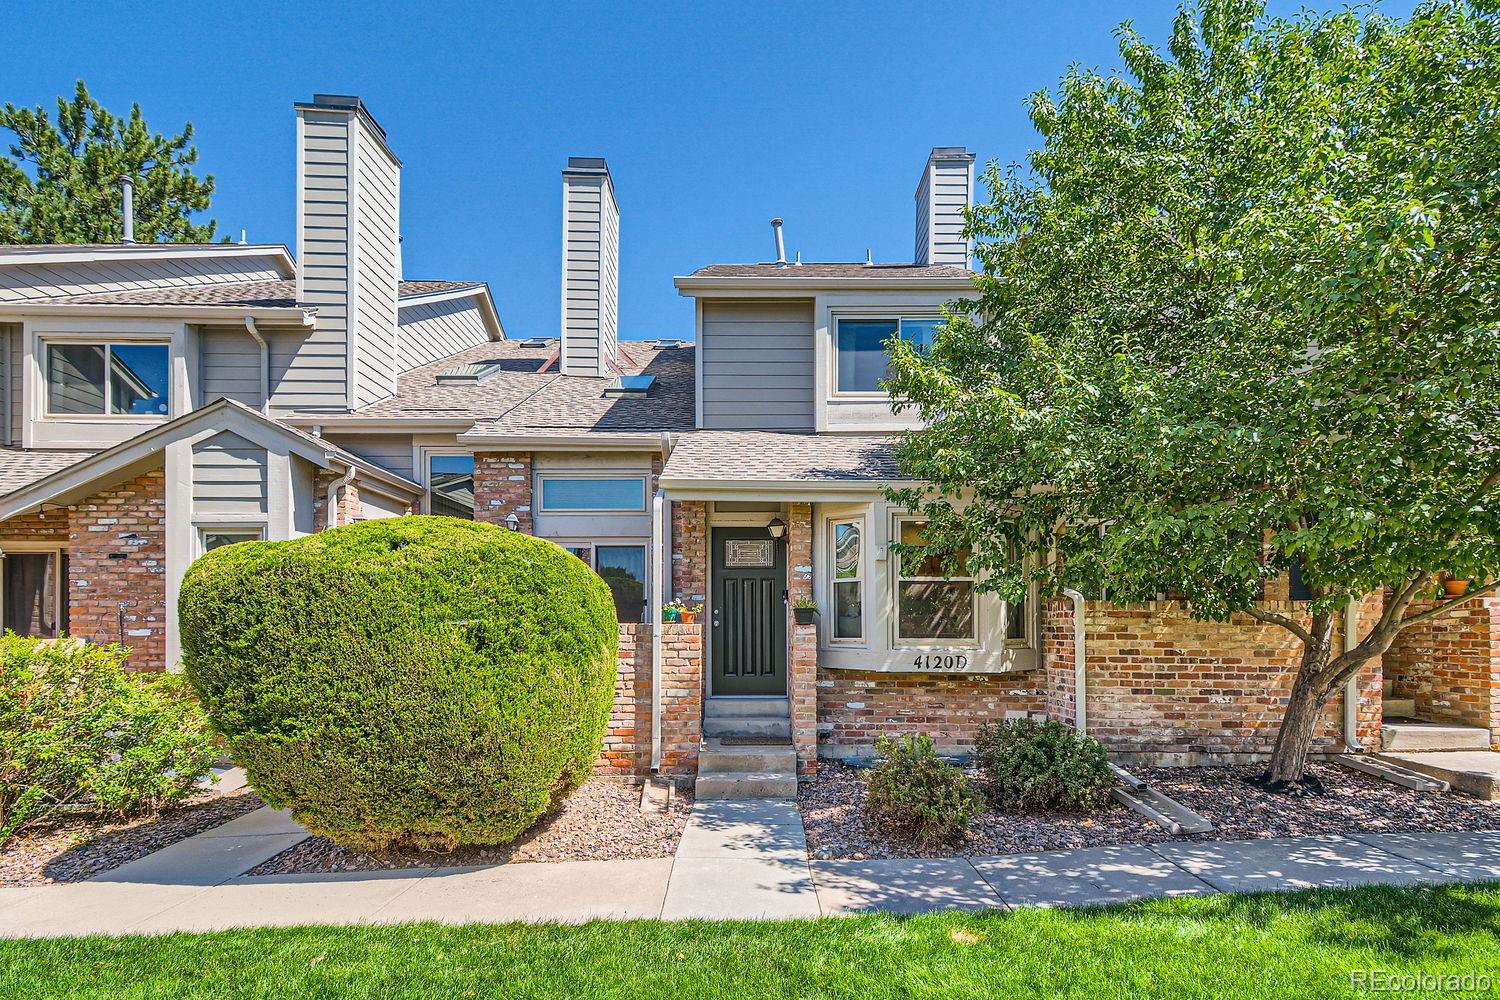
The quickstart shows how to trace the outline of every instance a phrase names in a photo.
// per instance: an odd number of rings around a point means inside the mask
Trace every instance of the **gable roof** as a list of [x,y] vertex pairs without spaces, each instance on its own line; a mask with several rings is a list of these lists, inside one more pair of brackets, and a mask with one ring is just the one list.
[[684,434],[674,447],[661,473],[661,486],[674,490],[738,486],[749,486],[796,491],[825,486],[877,486],[905,480],[894,459],[895,437],[883,435],[841,435],[760,431],[705,431]]

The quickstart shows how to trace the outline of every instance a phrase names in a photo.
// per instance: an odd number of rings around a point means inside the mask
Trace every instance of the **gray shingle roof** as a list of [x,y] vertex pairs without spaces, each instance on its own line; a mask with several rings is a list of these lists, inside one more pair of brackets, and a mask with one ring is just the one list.
[[663,469],[662,478],[752,483],[790,481],[851,483],[888,481],[904,479],[894,461],[895,439],[889,436],[812,434],[757,431],[709,431],[683,434]]
[[399,283],[399,296],[404,297],[429,294],[437,292],[466,288],[481,288],[482,282],[460,281],[425,280],[404,280]]
[[882,278],[901,279],[924,278],[963,278],[971,276],[971,272],[963,267],[943,265],[928,266],[911,263],[815,263],[791,264],[761,263],[708,265],[693,272],[693,277],[758,277],[817,278]]
[[40,480],[53,473],[82,461],[91,456],[91,452],[0,448],[0,496],[6,495]]
[[[293,308],[297,306],[295,281],[290,279],[248,282],[230,282],[84,293],[38,298],[28,301],[84,305],[130,305],[163,306],[202,305],[217,306],[243,306],[263,308]],[[473,282],[420,280],[399,282],[399,296],[404,297],[422,295],[457,289],[482,287],[482,283]]]

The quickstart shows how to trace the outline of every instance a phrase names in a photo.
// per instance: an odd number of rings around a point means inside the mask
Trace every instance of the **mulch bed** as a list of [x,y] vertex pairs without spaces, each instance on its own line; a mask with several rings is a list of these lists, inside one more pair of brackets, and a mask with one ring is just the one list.
[[56,812],[26,829],[0,849],[0,886],[25,886],[84,881],[259,808],[264,803],[247,787],[230,792],[204,791],[155,815],[126,821],[76,812]]
[[1174,838],[1164,829],[1113,801],[1096,813],[1009,814],[989,809],[972,823],[964,841],[950,848],[924,851],[870,830],[863,807],[867,771],[834,763],[821,763],[816,780],[803,786],[798,795],[811,855],[816,858],[950,857],[1015,854],[1093,846],[1158,843],[1175,840],[1234,840],[1363,832],[1455,831],[1500,829],[1500,805],[1455,794],[1417,792],[1330,764],[1312,763],[1308,771],[1322,782],[1325,795],[1293,797],[1269,792],[1253,783],[1265,772],[1260,766],[1132,769],[1132,773],[1215,823],[1215,833]]
[[515,862],[548,862],[672,857],[691,808],[691,795],[676,794],[667,813],[643,813],[640,808],[641,788],[610,781],[590,780],[573,793],[559,811],[543,819],[514,843],[498,847],[463,847],[450,853],[419,853],[376,856],[340,846],[321,836],[310,837],[246,873],[252,876],[441,867],[481,866]]

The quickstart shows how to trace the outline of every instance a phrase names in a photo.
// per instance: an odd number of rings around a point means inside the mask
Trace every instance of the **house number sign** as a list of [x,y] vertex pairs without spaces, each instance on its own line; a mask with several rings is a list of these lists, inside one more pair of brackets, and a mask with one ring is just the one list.
[[774,565],[773,554],[773,542],[769,539],[762,540],[754,539],[733,539],[725,541],[725,567],[730,568],[769,568]]
[[913,661],[913,669],[923,671],[948,672],[960,672],[968,670],[970,661],[968,654],[956,652],[933,651],[916,655]]

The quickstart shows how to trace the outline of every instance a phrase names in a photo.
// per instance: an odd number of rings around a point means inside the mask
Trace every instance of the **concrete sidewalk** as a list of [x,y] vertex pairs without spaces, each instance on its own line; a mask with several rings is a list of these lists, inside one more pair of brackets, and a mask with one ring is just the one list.
[[0,890],[0,937],[205,931],[237,927],[410,922],[579,922],[592,919],[787,919],[869,912],[908,913],[1114,903],[1151,897],[1374,884],[1402,885],[1500,880],[1500,833],[1386,834],[1108,847],[998,857],[809,861],[800,814],[791,802],[721,800],[697,802],[674,859],[502,864],[488,867],[249,877],[244,873],[307,835],[284,814],[264,808],[85,883]]

